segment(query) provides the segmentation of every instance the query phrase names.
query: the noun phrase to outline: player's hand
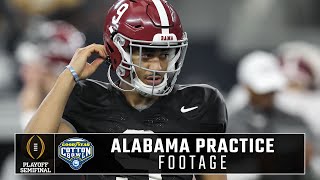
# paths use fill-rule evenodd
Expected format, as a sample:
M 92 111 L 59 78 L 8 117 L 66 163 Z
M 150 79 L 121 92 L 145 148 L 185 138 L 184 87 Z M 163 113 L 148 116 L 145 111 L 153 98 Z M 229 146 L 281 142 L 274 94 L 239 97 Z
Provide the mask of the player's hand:
M 92 44 L 88 46 L 83 48 L 79 48 L 75 53 L 70 63 L 70 65 L 74 68 L 80 79 L 85 79 L 87 78 L 94 73 L 99 66 L 103 63 L 107 56 L 107 53 L 104 46 L 99 44 Z M 87 61 L 88 59 L 94 53 L 100 54 L 100 58 L 95 59 L 90 65 Z

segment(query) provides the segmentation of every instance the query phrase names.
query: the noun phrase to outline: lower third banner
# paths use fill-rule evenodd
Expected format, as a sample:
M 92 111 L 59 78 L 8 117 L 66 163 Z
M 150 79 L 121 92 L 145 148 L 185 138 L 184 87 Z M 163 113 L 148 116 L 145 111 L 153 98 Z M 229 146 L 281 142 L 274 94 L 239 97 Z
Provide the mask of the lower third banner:
M 217 174 L 244 173 L 248 174 L 252 173 L 257 174 L 295 174 L 300 175 L 305 173 L 305 143 L 304 134 L 160 134 L 100 134 L 16 134 L 15 143 L 16 169 L 16 174 L 72 174 L 103 175 L 130 174 L 143 175 L 152 173 L 171 174 Z

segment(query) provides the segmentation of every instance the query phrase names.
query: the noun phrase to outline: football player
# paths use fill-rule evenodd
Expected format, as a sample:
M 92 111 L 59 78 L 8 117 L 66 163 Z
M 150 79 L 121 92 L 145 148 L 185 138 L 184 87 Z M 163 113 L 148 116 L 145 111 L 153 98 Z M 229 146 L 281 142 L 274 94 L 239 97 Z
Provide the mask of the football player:
M 139 132 L 196 133 L 212 133 L 225 132 L 227 123 L 227 112 L 223 98 L 218 90 L 208 85 L 179 85 L 175 83 L 183 65 L 188 43 L 187 35 L 183 30 L 178 14 L 169 3 L 163 0 L 119 0 L 109 10 L 106 17 L 104 29 L 104 45 L 94 44 L 78 49 L 66 69 L 59 77 L 50 93 L 42 103 L 25 130 L 28 133 L 52 133 L 56 132 L 63 133 L 106 133 Z M 110 84 L 88 79 L 105 60 L 110 63 L 108 74 Z M 194 176 L 150 176 L 150 179 L 185 179 L 191 180 Z M 96 52 L 101 57 L 96 59 L 91 63 L 87 63 L 87 59 Z M 205 179 L 225 179 L 225 176 L 201 176 Z M 127 176 L 126 179 L 149 179 L 147 176 Z M 122 179 L 115 176 L 99 176 L 103 179 Z M 112 69 L 119 80 L 114 81 L 111 75 Z M 90 179 L 95 177 L 86 177 Z

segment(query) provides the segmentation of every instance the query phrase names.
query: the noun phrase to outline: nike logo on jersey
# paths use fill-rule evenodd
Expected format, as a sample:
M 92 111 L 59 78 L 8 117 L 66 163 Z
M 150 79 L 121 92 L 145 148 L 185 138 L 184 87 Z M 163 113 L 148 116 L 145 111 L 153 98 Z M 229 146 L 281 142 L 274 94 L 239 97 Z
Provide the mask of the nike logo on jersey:
M 185 109 L 185 107 L 184 105 L 181 109 L 181 110 L 182 113 L 186 113 L 194 110 L 198 108 L 198 106 L 193 107 Z

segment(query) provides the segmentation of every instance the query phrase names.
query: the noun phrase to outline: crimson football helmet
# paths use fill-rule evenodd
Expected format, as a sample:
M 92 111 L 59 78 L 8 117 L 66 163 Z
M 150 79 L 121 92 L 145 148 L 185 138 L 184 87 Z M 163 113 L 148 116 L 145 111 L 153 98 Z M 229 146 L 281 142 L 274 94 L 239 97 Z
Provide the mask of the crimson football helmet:
M 108 72 L 108 78 L 111 84 L 116 88 L 123 91 L 131 91 L 135 90 L 145 96 L 163 96 L 169 94 L 173 88 L 182 67 L 188 44 L 187 36 L 182 27 L 178 14 L 168 2 L 164 0 L 119 0 L 111 7 L 106 16 L 104 30 L 104 44 L 108 54 L 110 64 Z M 170 51 L 168 56 L 169 62 L 166 70 L 159 71 L 150 69 L 140 66 L 142 53 L 145 49 L 165 49 Z M 135 72 L 139 68 L 153 73 L 153 78 L 158 74 L 164 74 L 162 82 L 158 84 L 149 85 L 142 82 Z M 126 90 L 119 87 L 112 79 L 110 73 L 110 69 L 114 70 L 120 81 L 125 83 L 131 87 L 131 90 Z M 132 58 L 133 49 L 139 51 L 140 59 L 140 63 L 137 64 L 133 63 Z

